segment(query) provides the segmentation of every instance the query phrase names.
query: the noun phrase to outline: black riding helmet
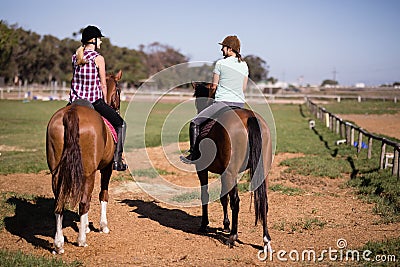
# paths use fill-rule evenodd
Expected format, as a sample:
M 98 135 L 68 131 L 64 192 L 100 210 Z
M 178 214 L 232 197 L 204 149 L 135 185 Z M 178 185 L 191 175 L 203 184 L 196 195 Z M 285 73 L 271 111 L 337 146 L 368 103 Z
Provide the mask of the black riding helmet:
M 82 44 L 92 43 L 88 41 L 94 38 L 99 38 L 104 37 L 101 32 L 100 29 L 95 26 L 89 25 L 82 31 L 82 38 L 81 40 Z M 92 44 L 95 44 L 97 48 L 97 40 L 94 41 L 96 42 Z

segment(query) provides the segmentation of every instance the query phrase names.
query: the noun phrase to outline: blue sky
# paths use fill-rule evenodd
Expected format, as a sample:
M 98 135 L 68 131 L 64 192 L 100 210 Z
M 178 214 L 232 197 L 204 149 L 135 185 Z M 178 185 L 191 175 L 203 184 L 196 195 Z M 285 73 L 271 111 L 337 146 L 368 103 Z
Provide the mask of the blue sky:
M 19 0 L 0 0 L 0 18 L 11 24 L 15 23 L 27 30 L 31 30 L 41 35 L 50 34 L 61 39 L 71 37 L 73 33 L 89 24 L 98 25 L 114 45 L 136 49 L 142 44 L 146 45 L 156 41 L 173 47 L 189 57 L 193 61 L 213 61 L 221 57 L 219 42 L 226 36 L 232 34 L 238 35 L 242 43 L 242 55 L 255 55 L 264 59 L 270 67 L 270 75 L 282 81 L 319 84 L 325 79 L 332 79 L 336 70 L 336 79 L 343 85 L 352 85 L 361 82 L 371 85 L 400 81 L 400 1 L 396 0 L 276 0 L 216 1 L 212 0 L 196 1 L 172 0 L 168 1 L 156 0 L 137 1 L 133 0 L 60 1 L 40 0 L 31 1 Z

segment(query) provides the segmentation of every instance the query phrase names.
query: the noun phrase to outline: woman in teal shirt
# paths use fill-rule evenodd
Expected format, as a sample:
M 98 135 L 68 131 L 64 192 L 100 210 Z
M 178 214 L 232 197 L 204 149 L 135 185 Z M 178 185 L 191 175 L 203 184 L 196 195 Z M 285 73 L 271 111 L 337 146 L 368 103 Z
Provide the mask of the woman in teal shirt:
M 244 107 L 245 99 L 244 94 L 247 84 L 249 71 L 246 62 L 242 60 L 240 53 L 240 40 L 235 36 L 228 36 L 219 44 L 222 45 L 221 50 L 224 58 L 217 61 L 213 73 L 212 86 L 212 90 L 216 90 L 214 103 L 199 113 L 191 122 L 189 127 L 190 147 L 190 154 L 186 157 L 181 156 L 180 158 L 182 162 L 189 164 L 193 164 L 196 159 L 194 155 L 194 148 L 199 132 L 199 126 L 218 111 L 226 106 L 236 106 L 242 108 Z

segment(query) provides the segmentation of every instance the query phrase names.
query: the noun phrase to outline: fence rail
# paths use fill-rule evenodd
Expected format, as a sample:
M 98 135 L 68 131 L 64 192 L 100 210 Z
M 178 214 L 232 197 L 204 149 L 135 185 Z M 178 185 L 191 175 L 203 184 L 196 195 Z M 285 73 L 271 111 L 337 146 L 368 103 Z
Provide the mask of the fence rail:
M 398 180 L 400 177 L 400 163 L 399 159 L 400 151 L 400 143 L 395 142 L 386 138 L 375 135 L 366 131 L 366 130 L 346 121 L 322 107 L 320 107 L 308 98 L 306 98 L 306 103 L 310 111 L 316 118 L 325 123 L 326 127 L 337 134 L 342 138 L 345 138 L 346 143 L 353 146 L 357 145 L 357 153 L 360 153 L 363 146 L 363 142 L 364 136 L 368 141 L 368 147 L 367 158 L 371 160 L 372 154 L 372 144 L 373 140 L 381 142 L 381 151 L 380 155 L 379 168 L 383 169 L 388 167 L 392 167 L 392 175 L 397 176 Z M 387 151 L 387 146 L 392 147 L 393 149 L 393 153 Z
M 253 88 L 249 88 L 246 92 L 246 99 L 251 102 L 264 101 L 266 98 L 269 103 L 278 103 L 282 101 L 289 103 L 304 103 L 306 98 L 310 98 L 314 100 L 314 102 L 329 101 L 335 101 L 340 102 L 347 99 L 356 100 L 360 102 L 371 99 L 375 100 L 390 101 L 397 103 L 400 98 L 400 89 L 394 89 L 389 91 L 381 89 L 379 89 L 389 93 L 379 94 L 370 94 L 371 90 L 367 90 L 358 92 L 353 90 L 350 95 L 341 91 L 333 92 L 318 92 L 300 93 L 286 92 L 271 94 L 265 93 L 261 93 Z M 27 97 L 33 97 L 57 99 L 66 98 L 70 90 L 64 83 L 63 85 L 44 86 L 42 85 L 34 85 L 12 86 L 0 87 L 0 99 L 23 99 Z M 187 98 L 192 97 L 193 92 L 190 90 L 181 90 L 164 92 L 166 90 L 145 90 L 123 89 L 122 93 L 128 100 L 134 96 L 144 96 L 157 97 L 161 96 Z

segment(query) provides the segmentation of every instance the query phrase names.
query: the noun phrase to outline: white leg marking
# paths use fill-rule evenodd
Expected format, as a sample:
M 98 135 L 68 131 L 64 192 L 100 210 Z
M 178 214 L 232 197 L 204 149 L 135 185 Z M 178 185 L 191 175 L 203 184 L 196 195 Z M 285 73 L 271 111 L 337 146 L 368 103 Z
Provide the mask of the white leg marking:
M 108 202 L 104 201 L 101 201 L 101 211 L 100 226 L 100 230 L 103 234 L 104 233 L 108 234 L 110 231 L 108 227 L 107 216 L 106 217 L 107 211 L 107 206 Z
M 264 243 L 264 250 L 270 252 L 268 253 L 272 253 L 273 251 L 271 245 L 271 240 L 270 240 L 265 236 L 263 237 Z
M 272 246 L 271 245 L 271 241 L 268 241 L 266 245 L 264 246 L 264 250 L 268 251 L 268 253 L 272 254 L 273 252 Z
M 55 251 L 54 249 L 53 254 L 60 254 L 64 253 L 64 238 L 62 229 L 62 225 L 63 215 L 59 214 L 55 214 L 56 222 L 56 232 L 54 240 Z
M 87 213 L 80 216 L 80 222 L 78 240 L 78 246 L 80 246 L 84 247 L 88 246 L 86 242 L 86 233 L 88 233 L 90 232 L 89 225 L 88 217 L 88 213 Z
M 272 255 L 274 252 L 271 246 L 271 240 L 270 240 L 265 236 L 264 235 L 263 242 L 264 240 L 264 245 L 263 250 L 259 250 L 257 255 L 259 260 L 262 261 L 266 261 L 268 258 L 269 256 L 269 260 L 273 261 L 272 260 Z

